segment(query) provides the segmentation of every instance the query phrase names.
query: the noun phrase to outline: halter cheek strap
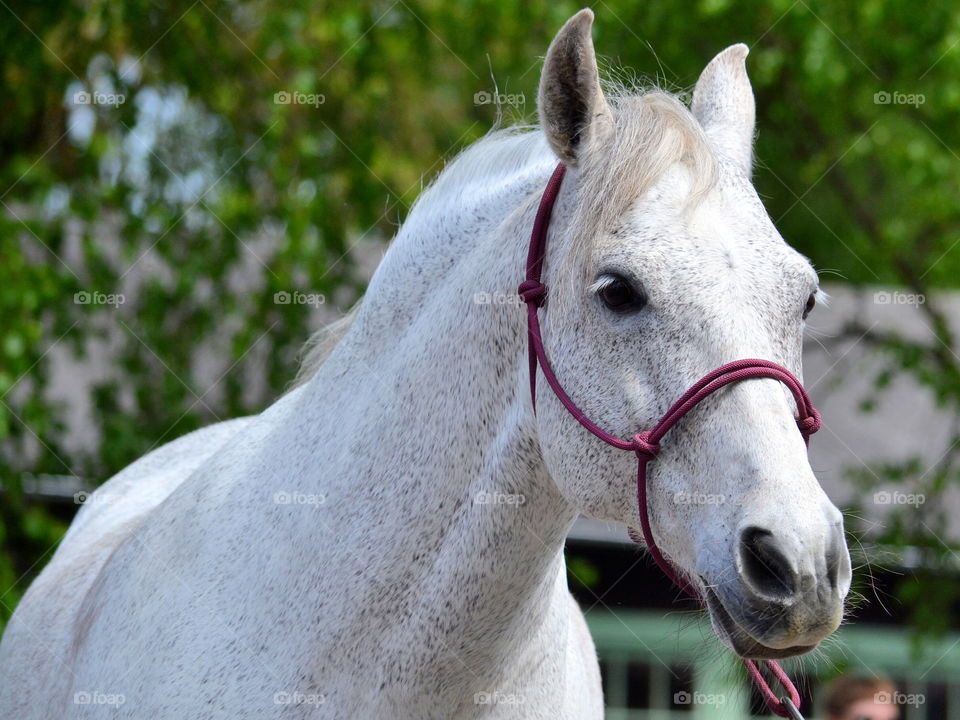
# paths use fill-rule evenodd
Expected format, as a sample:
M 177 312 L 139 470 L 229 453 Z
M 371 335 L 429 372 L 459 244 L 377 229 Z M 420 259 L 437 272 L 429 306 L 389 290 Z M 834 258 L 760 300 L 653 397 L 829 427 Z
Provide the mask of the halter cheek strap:
M 713 370 L 690 387 L 667 411 L 651 430 L 640 432 L 627 441 L 610 434 L 590 420 L 575 404 L 560 384 L 547 357 L 543 343 L 538 314 L 547 297 L 547 288 L 541 281 L 550 218 L 564 175 L 565 167 L 561 162 L 551 176 L 542 197 L 533 226 L 526 267 L 526 278 L 517 291 L 527 307 L 531 399 L 536 409 L 536 373 L 539 366 L 550 388 L 567 411 L 589 432 L 604 442 L 618 449 L 635 453 L 637 458 L 637 502 L 643 540 L 656 563 L 667 577 L 688 595 L 702 602 L 698 592 L 664 556 L 655 542 L 649 519 L 647 480 L 647 465 L 658 457 L 660 441 L 672 427 L 705 398 L 729 384 L 749 379 L 764 378 L 777 380 L 786 385 L 795 399 L 798 411 L 797 424 L 805 442 L 809 444 L 809 436 L 819 430 L 821 419 L 802 384 L 789 370 L 771 361 L 759 359 L 745 359 L 733 361 Z M 800 703 L 799 693 L 783 669 L 773 660 L 761 661 L 788 694 L 778 699 L 753 659 L 742 659 L 746 669 L 771 711 L 783 717 L 803 719 L 798 710 Z M 631 530 L 631 538 L 637 542 L 641 539 Z

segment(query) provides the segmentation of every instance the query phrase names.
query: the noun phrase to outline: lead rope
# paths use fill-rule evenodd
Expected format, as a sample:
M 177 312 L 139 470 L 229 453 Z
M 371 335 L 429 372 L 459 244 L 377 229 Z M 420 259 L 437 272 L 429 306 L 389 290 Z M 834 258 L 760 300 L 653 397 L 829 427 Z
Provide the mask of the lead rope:
M 662 572 L 679 588 L 702 604 L 703 600 L 694 588 L 663 555 L 656 543 L 650 526 L 647 495 L 647 465 L 657 457 L 662 437 L 699 402 L 728 384 L 754 378 L 776 379 L 786 385 L 796 401 L 798 412 L 797 425 L 807 445 L 810 436 L 820 428 L 821 420 L 801 382 L 785 368 L 771 361 L 756 359 L 742 359 L 721 366 L 700 379 L 677 400 L 651 430 L 638 433 L 629 441 L 611 435 L 592 422 L 568 396 L 559 382 L 547 357 L 542 340 L 538 311 L 545 303 L 547 288 L 541 281 L 550 217 L 565 173 L 565 165 L 561 162 L 553 172 L 544 191 L 533 226 L 526 267 L 526 278 L 517 291 L 527 307 L 531 399 L 536 412 L 536 372 L 539 365 L 547 382 L 563 406 L 584 428 L 604 442 L 621 450 L 635 452 L 638 461 L 637 480 L 637 500 L 643 541 Z M 742 658 L 748 673 L 770 710 L 781 717 L 803 720 L 798 708 L 801 703 L 798 691 L 782 667 L 774 660 L 760 661 L 786 691 L 786 695 L 778 699 L 754 660 Z M 630 537 L 638 543 L 642 540 L 631 528 Z

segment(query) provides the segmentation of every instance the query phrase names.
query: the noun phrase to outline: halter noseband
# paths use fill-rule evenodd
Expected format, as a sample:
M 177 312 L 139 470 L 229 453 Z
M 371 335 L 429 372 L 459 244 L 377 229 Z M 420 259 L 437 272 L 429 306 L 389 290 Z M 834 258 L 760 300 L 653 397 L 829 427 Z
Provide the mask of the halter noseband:
M 541 279 L 551 213 L 563 180 L 565 165 L 561 162 L 552 174 L 542 196 L 533 227 L 526 266 L 526 278 L 517 291 L 527 307 L 531 399 L 536 408 L 536 372 L 539 365 L 547 382 L 562 405 L 584 428 L 604 442 L 621 450 L 635 452 L 638 461 L 637 480 L 637 500 L 643 540 L 656 563 L 667 577 L 688 595 L 703 602 L 698 593 L 662 554 L 656 543 L 650 526 L 647 497 L 647 466 L 659 453 L 661 440 L 671 428 L 702 400 L 728 384 L 754 378 L 776 379 L 786 385 L 795 399 L 798 411 L 797 424 L 806 444 L 810 436 L 820 428 L 821 419 L 802 384 L 789 370 L 771 361 L 758 359 L 741 359 L 722 365 L 699 380 L 677 400 L 651 430 L 639 432 L 628 441 L 611 435 L 594 423 L 578 408 L 560 384 L 546 355 L 537 312 L 546 299 L 547 290 Z M 779 700 L 752 659 L 742 659 L 748 672 L 771 711 L 783 717 L 802 718 L 799 713 L 800 696 L 789 677 L 775 660 L 762 661 L 788 694 Z M 639 537 L 631 530 L 630 537 L 639 543 Z

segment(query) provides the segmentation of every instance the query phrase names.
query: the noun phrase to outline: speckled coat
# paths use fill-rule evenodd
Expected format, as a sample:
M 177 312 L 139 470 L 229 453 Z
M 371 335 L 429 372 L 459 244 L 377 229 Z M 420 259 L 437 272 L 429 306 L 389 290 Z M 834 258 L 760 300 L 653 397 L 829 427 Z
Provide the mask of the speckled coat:
M 545 279 L 552 290 L 543 313 L 545 343 L 562 381 L 583 409 L 611 432 L 627 436 L 650 424 L 690 382 L 724 360 L 765 356 L 799 372 L 802 305 L 816 289 L 816 274 L 778 236 L 749 183 L 754 105 L 740 45 L 723 52 L 706 68 L 696 90 L 692 114 L 665 94 L 607 99 L 600 88 L 590 35 L 592 13 L 583 10 L 564 25 L 547 54 L 539 98 L 542 131 L 494 133 L 460 156 L 422 196 L 375 274 L 355 322 L 312 378 L 259 415 L 202 429 L 157 449 L 106 482 L 79 514 L 66 538 L 18 607 L 0 647 L 0 716 L 7 718 L 269 719 L 274 718 L 448 718 L 601 719 L 603 711 L 597 658 L 582 615 L 566 587 L 563 540 L 578 512 L 635 526 L 634 459 L 596 442 L 569 418 L 541 381 L 537 416 L 530 409 L 523 310 L 516 298 L 536 202 L 559 157 L 571 165 L 554 215 Z M 737 598 L 736 534 L 743 523 L 777 523 L 787 543 L 817 550 L 840 518 L 811 473 L 786 394 L 772 381 L 748 382 L 704 403 L 673 433 L 652 476 L 652 518 L 661 548 L 693 578 Z M 597 277 L 614 273 L 641 282 L 648 306 L 631 316 L 611 315 L 596 298 Z M 818 639 L 836 627 L 833 615 L 818 626 L 781 623 L 769 644 Z M 678 493 L 723 495 L 732 501 L 699 506 L 676 501 Z

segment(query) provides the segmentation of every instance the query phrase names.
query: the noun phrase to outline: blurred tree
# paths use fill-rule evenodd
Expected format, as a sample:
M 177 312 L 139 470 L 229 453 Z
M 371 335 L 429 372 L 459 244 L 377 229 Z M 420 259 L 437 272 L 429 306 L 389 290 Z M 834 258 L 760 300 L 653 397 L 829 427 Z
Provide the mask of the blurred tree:
M 306 2 L 55 1 L 2 7 L 0 66 L 5 90 L 0 97 L 0 228 L 3 237 L 0 294 L 4 322 L 0 358 L 0 539 L 0 620 L 7 615 L 62 533 L 64 525 L 21 493 L 24 473 L 68 473 L 101 481 L 156 445 L 216 419 L 258 411 L 280 393 L 295 371 L 297 349 L 319 319 L 315 311 L 276 294 L 302 292 L 344 308 L 363 290 L 352 250 L 360 241 L 388 239 L 424 184 L 454 152 L 486 132 L 499 115 L 532 118 L 540 60 L 553 33 L 578 6 L 565 1 L 540 6 L 515 0 Z M 902 283 L 922 291 L 955 284 L 960 260 L 953 247 L 960 225 L 955 195 L 960 173 L 955 151 L 960 103 L 960 11 L 947 5 L 917 11 L 909 4 L 877 0 L 812 5 L 800 0 L 703 0 L 693 3 L 642 3 L 608 0 L 597 5 L 596 43 L 612 71 L 623 66 L 677 91 L 691 85 L 705 62 L 724 46 L 742 41 L 753 46 L 749 63 L 758 99 L 757 184 L 785 237 L 822 267 L 856 283 Z M 936 307 L 929 305 L 933 339 L 923 347 L 892 336 L 875 340 L 890 353 L 892 368 L 913 370 L 960 417 L 960 378 L 955 343 Z M 106 347 L 111 373 L 76 389 L 91 401 L 96 442 L 81 449 L 64 446 L 65 408 L 50 392 L 52 358 L 65 351 L 80 359 Z M 197 360 L 204 352 L 219 360 L 213 373 Z M 498 89 L 510 107 L 484 102 Z M 944 469 L 943 482 L 955 478 L 952 464 Z

